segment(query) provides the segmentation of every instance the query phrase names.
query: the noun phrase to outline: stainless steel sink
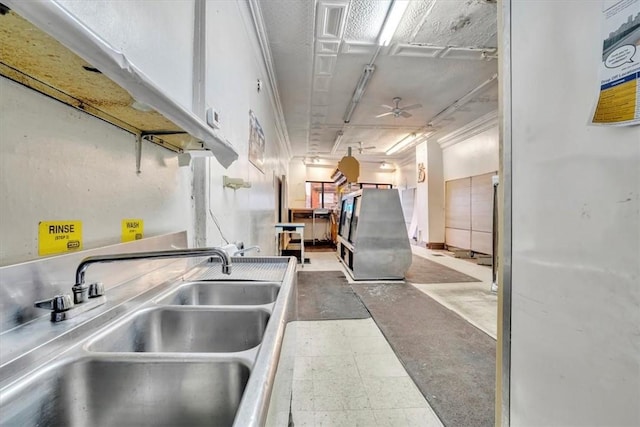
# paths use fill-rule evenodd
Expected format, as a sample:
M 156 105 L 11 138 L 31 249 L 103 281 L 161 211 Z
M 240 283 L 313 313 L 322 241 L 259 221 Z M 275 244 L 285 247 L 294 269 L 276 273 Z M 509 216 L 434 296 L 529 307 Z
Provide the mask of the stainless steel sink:
M 108 289 L 109 302 L 68 322 L 53 323 L 44 317 L 2 334 L 0 350 L 0 426 L 216 426 L 257 427 L 267 425 L 267 414 L 289 413 L 292 369 L 278 369 L 285 326 L 296 314 L 296 263 L 294 258 L 266 257 L 238 261 L 252 281 L 236 279 L 220 281 L 207 281 L 201 278 L 184 283 L 182 277 L 207 276 L 212 268 L 218 273 L 219 265 L 204 260 L 185 272 L 185 266 L 172 264 Z M 276 391 L 273 384 L 286 384 Z M 282 277 L 279 281 L 273 278 L 276 272 Z M 32 278 L 30 270 L 23 281 Z
M 276 283 L 250 282 L 226 282 L 222 283 L 201 281 L 202 282 L 192 282 L 182 285 L 171 293 L 155 301 L 160 304 L 181 305 L 257 305 L 273 303 L 276 300 L 280 286 Z
M 157 307 L 140 311 L 133 317 L 108 329 L 88 344 L 87 350 L 97 352 L 188 352 L 192 353 L 237 352 L 250 349 L 260 344 L 269 318 L 269 312 L 258 308 L 244 309 L 203 309 L 192 307 Z
M 240 362 L 230 361 L 177 360 L 163 359 L 143 361 L 134 357 L 125 358 L 91 357 L 54 365 L 43 371 L 34 375 L 3 393 L 0 401 L 2 409 L 2 426 L 51 426 L 55 425 L 77 427 L 98 426 L 230 426 L 233 422 L 250 374 L 249 368 Z

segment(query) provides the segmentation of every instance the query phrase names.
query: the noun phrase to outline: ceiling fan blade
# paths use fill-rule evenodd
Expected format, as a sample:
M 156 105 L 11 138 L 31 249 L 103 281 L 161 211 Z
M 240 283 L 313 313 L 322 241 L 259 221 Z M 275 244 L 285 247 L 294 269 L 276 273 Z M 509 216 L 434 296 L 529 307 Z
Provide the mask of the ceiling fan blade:
M 402 110 L 410 110 L 418 108 L 420 108 L 423 106 L 420 104 L 413 104 L 409 106 L 402 107 Z
M 374 117 L 378 118 L 386 116 L 391 115 L 394 113 L 392 112 L 388 112 L 386 113 L 384 113 L 376 116 Z
M 395 109 L 395 107 L 384 104 L 381 104 L 381 106 L 390 110 L 391 110 Z
M 400 115 L 405 118 L 413 117 L 411 116 L 413 115 L 405 111 L 401 111 L 403 112 L 400 112 Z
M 367 146 L 369 147 L 364 147 L 365 150 L 369 150 L 374 149 L 377 147 L 375 146 Z

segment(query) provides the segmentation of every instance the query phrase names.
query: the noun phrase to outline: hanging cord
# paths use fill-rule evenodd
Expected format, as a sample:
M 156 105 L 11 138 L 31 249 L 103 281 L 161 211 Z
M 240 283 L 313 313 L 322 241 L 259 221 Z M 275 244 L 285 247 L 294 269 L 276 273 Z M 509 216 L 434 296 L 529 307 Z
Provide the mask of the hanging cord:
M 223 240 L 227 245 L 230 242 L 226 238 L 223 233 L 220 225 L 217 218 L 212 211 L 210 204 L 211 198 L 211 182 L 210 177 L 211 165 L 210 163 L 211 159 L 207 157 L 207 173 L 209 189 L 208 190 L 207 209 Z

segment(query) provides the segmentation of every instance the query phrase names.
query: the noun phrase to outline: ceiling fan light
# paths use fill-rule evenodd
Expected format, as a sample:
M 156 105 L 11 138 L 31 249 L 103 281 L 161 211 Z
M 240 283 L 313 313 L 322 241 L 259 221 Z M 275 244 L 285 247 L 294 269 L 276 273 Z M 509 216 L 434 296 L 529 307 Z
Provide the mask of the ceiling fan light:
M 408 6 L 410 0 L 394 0 L 390 7 L 388 12 L 378 39 L 378 44 L 381 46 L 388 46 L 392 39 Z

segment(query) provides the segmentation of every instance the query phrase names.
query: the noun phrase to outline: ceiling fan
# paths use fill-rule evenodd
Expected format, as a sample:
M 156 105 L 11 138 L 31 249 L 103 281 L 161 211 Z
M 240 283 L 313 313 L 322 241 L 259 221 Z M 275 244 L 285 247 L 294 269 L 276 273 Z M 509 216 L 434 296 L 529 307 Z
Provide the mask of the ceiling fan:
M 408 118 L 413 115 L 406 111 L 419 108 L 423 106 L 420 104 L 415 104 L 403 107 L 398 106 L 402 99 L 400 97 L 396 97 L 392 99 L 396 106 L 391 106 L 383 104 L 382 106 L 390 110 L 391 111 L 376 116 L 376 118 L 385 117 L 383 116 L 392 115 L 396 118 L 401 117 Z
M 359 154 L 363 154 L 364 151 L 368 150 L 372 150 L 376 148 L 376 146 L 369 146 L 365 147 L 361 141 L 357 143 L 359 145 L 350 146 L 350 148 L 353 148 L 357 150 Z

